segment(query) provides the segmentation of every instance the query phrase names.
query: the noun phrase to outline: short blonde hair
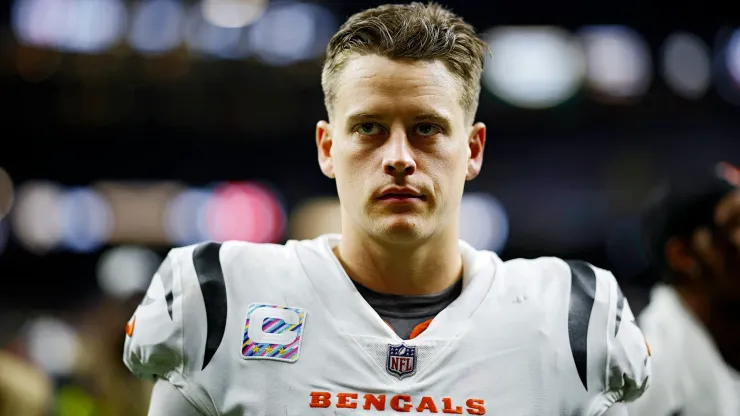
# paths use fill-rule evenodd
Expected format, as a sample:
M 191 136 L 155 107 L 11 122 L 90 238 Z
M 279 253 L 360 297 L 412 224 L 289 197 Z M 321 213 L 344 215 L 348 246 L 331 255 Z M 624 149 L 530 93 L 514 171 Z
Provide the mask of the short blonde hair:
M 347 20 L 329 42 L 322 74 L 322 85 L 326 108 L 330 115 L 333 102 L 336 96 L 337 83 L 340 73 L 350 57 L 358 55 L 375 54 L 392 59 L 431 60 L 440 59 L 461 83 L 461 104 L 469 114 L 471 122 L 477 108 L 480 91 L 480 80 L 488 49 L 486 44 L 476 33 L 473 27 L 454 13 L 435 3 L 424 4 L 415 2 L 410 4 L 396 4 L 384 5 L 357 13 Z

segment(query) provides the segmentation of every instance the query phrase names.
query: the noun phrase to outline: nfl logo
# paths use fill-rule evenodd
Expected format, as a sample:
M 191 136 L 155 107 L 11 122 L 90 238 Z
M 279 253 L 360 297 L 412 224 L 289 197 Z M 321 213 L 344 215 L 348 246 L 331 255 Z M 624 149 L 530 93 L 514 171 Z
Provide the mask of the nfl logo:
M 416 347 L 408 346 L 401 344 L 399 345 L 389 345 L 389 348 L 387 362 L 387 371 L 391 374 L 401 379 L 411 376 L 416 372 L 416 368 L 417 354 Z

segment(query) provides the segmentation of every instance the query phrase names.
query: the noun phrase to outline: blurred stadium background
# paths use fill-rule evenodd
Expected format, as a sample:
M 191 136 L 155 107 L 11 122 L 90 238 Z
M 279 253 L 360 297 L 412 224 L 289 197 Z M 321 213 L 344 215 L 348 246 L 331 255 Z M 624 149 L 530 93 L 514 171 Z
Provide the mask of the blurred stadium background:
M 325 116 L 320 85 L 322 50 L 337 27 L 348 15 L 382 1 L 156 0 L 17 0 L 0 7 L 0 79 L 4 104 L 0 160 L 0 347 L 26 360 L 51 378 L 53 415 L 143 415 L 145 388 L 128 378 L 119 361 L 124 324 L 168 248 L 208 239 L 277 242 L 339 230 L 338 210 L 333 183 L 322 176 L 315 161 L 314 124 Z M 484 33 L 493 55 L 485 70 L 479 116 L 490 128 L 483 174 L 467 188 L 461 219 L 463 237 L 478 247 L 495 250 L 505 258 L 550 255 L 584 259 L 614 271 L 639 310 L 651 279 L 638 238 L 636 214 L 649 190 L 664 176 L 704 168 L 720 160 L 737 161 L 740 150 L 740 32 L 731 23 L 738 20 L 716 4 L 623 1 L 606 5 L 536 1 L 526 2 L 443 1 Z M 132 393 L 123 403 L 112 391 Z

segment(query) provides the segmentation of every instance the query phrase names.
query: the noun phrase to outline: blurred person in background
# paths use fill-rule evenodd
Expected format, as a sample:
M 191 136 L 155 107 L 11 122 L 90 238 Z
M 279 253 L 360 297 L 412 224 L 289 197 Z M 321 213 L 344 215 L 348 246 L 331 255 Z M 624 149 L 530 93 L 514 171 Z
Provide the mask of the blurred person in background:
M 319 165 L 324 175 L 335 180 L 341 206 L 342 233 L 275 246 L 240 242 L 206 243 L 172 250 L 156 274 L 145 297 L 128 323 L 123 360 L 135 375 L 156 381 L 149 415 L 291 415 L 395 412 L 493 414 L 625 415 L 624 402 L 638 398 L 648 386 L 650 353 L 612 274 L 583 262 L 546 258 L 504 262 L 492 252 L 475 250 L 457 237 L 464 183 L 480 173 L 486 136 L 486 125 L 474 123 L 486 46 L 467 22 L 437 4 L 384 5 L 351 16 L 329 43 L 322 79 L 329 121 L 319 121 L 316 131 Z
M 51 382 L 46 374 L 25 360 L 11 353 L 0 350 L 0 416 L 43 416 L 47 415 L 52 405 L 53 390 Z
M 95 416 L 137 416 L 146 414 L 152 385 L 151 381 L 133 378 L 121 361 L 120 352 L 124 343 L 125 333 L 120 330 L 120 323 L 129 317 L 140 301 L 142 293 L 119 298 L 103 295 L 83 310 L 78 319 L 79 352 L 71 375 L 60 387 L 57 396 L 57 408 L 58 416 L 83 416 L 78 409 L 87 409 L 86 415 Z
M 5 310 L 1 310 L 0 315 L 0 416 L 44 416 L 48 414 L 53 402 L 53 385 L 49 377 L 45 373 L 30 362 L 23 354 L 24 348 L 18 336 L 18 332 L 25 320 L 23 315 Z
M 653 262 L 665 279 L 652 290 L 650 303 L 640 317 L 639 322 L 654 352 L 652 365 L 653 377 L 650 390 L 630 407 L 630 416 L 699 416 L 740 416 L 740 275 L 740 170 L 723 163 L 713 173 L 675 181 L 661 189 L 646 209 L 644 223 L 646 239 Z
M 133 378 L 120 360 L 120 352 L 126 335 L 120 330 L 120 323 L 129 317 L 140 301 L 142 292 L 131 295 L 118 297 L 95 295 L 86 302 L 80 302 L 77 308 L 62 313 L 20 314 L 11 325 L 4 325 L 9 319 L 0 319 L 0 345 L 5 345 L 4 351 L 0 350 L 0 416 L 52 415 L 57 416 L 137 416 L 146 414 L 152 385 L 150 381 Z

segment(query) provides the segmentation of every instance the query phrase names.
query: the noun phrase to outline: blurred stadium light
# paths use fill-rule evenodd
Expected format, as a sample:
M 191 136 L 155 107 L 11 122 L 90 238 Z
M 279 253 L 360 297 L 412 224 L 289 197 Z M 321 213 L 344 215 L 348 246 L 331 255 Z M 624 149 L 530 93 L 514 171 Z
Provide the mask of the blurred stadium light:
M 133 246 L 121 246 L 109 249 L 100 256 L 97 267 L 97 280 L 99 288 L 107 295 L 116 298 L 125 299 L 133 294 L 145 292 L 150 283 L 152 277 L 158 268 L 162 260 L 158 255 L 148 248 Z
M 463 197 L 460 212 L 460 238 L 478 249 L 490 250 L 499 253 L 504 249 L 508 238 L 509 230 L 509 221 L 504 207 L 499 200 L 491 195 L 483 193 L 465 193 Z
M 519 107 L 537 109 L 552 107 L 564 102 L 575 94 L 581 86 L 585 70 L 584 58 L 581 51 L 569 33 L 562 29 L 554 27 L 501 27 L 493 30 L 484 35 L 492 54 L 496 59 L 488 60 L 483 75 L 483 82 L 493 93 L 506 102 Z
M 228 27 L 215 25 L 205 18 L 203 14 L 203 8 L 201 4 L 195 4 L 190 7 L 187 15 L 185 33 L 186 42 L 190 50 L 205 57 L 216 57 L 226 59 L 239 59 L 244 58 L 250 55 L 249 45 L 244 41 L 245 37 L 245 30 L 241 27 Z
M 180 245 L 189 245 L 210 239 L 205 220 L 206 218 L 206 208 L 211 197 L 212 192 L 208 189 L 204 189 L 188 188 L 179 193 L 170 201 L 165 209 L 164 218 L 164 222 L 165 232 L 169 241 L 173 244 Z
M 30 322 L 24 330 L 28 344 L 28 353 L 32 361 L 42 369 L 53 376 L 62 377 L 72 373 L 80 352 L 79 337 L 77 332 L 70 324 L 53 317 L 42 317 Z
M 619 103 L 632 102 L 642 97 L 649 87 L 652 80 L 652 62 L 649 48 L 640 35 L 628 27 L 614 25 L 612 26 L 589 26 L 582 29 L 579 33 L 585 51 L 587 64 L 587 86 L 597 99 L 611 103 Z
M 282 241 L 286 228 L 286 208 L 275 188 L 256 182 L 237 182 L 220 184 L 211 189 L 187 188 L 176 183 L 163 182 L 151 183 L 132 183 L 102 182 L 90 187 L 67 188 L 48 182 L 27 182 L 20 187 L 16 204 L 10 216 L 15 237 L 30 251 L 41 254 L 54 249 L 65 249 L 81 252 L 93 252 L 108 243 L 125 243 L 167 245 L 187 245 L 206 240 L 235 240 L 270 243 Z
M 143 0 L 129 3 L 122 0 L 14 0 L 11 18 L 12 30 L 20 45 L 16 50 L 15 63 L 19 74 L 26 80 L 35 82 L 47 79 L 61 68 L 62 58 L 56 51 L 89 54 L 101 54 L 114 49 L 123 39 L 134 50 L 144 55 L 159 55 L 177 51 L 183 44 L 196 58 L 237 60 L 253 57 L 267 65 L 282 66 L 319 58 L 338 24 L 335 14 L 322 3 L 287 0 L 201 0 L 185 3 L 175 0 Z M 645 95 L 655 75 L 660 75 L 674 93 L 688 99 L 697 99 L 704 96 L 714 77 L 721 96 L 731 103 L 740 103 L 740 32 L 726 32 L 715 55 L 715 74 L 711 70 L 710 49 L 698 36 L 683 32 L 674 33 L 665 40 L 659 53 L 661 73 L 653 74 L 652 53 L 645 41 L 634 29 L 620 25 L 585 26 L 575 34 L 558 27 L 503 26 L 491 28 L 484 36 L 496 58 L 489 61 L 484 69 L 483 85 L 498 98 L 512 106 L 528 109 L 553 108 L 577 94 L 584 85 L 595 99 L 611 104 L 635 103 Z M 169 78 L 187 72 L 187 55 L 183 54 L 178 62 L 145 63 L 146 67 Z M 92 63 L 88 63 L 77 69 L 80 73 Z
M 25 248 L 34 253 L 44 253 L 55 248 L 61 241 L 64 229 L 63 220 L 60 209 L 60 203 L 64 190 L 52 182 L 28 182 L 19 188 L 17 200 L 11 218 L 14 234 Z
M 727 67 L 736 87 L 740 85 L 740 30 L 735 30 L 730 37 L 728 42 L 727 42 L 725 54 L 725 64 Z
M 709 48 L 698 36 L 684 32 L 677 32 L 670 35 L 665 41 L 662 48 L 662 74 L 665 81 L 675 93 L 688 99 L 697 99 L 703 97 L 709 87 L 711 80 L 711 64 Z
M 266 11 L 268 0 L 203 0 L 202 5 L 202 9 L 203 15 L 208 22 L 216 26 L 228 28 L 239 28 L 244 27 L 254 22 Z
M 68 189 L 61 199 L 60 203 L 63 231 L 63 244 L 68 248 L 75 251 L 86 252 L 94 251 L 109 240 L 113 226 L 113 214 L 108 202 L 97 191 L 87 188 Z
M 137 2 L 133 8 L 132 19 L 127 39 L 130 45 L 136 50 L 145 54 L 161 54 L 166 53 L 178 47 L 183 41 L 183 36 L 186 12 L 181 3 L 175 0 L 150 0 Z
M 285 65 L 316 58 L 321 55 L 329 40 L 338 27 L 338 23 L 332 12 L 320 4 L 289 1 L 272 2 L 266 13 L 255 24 L 250 27 L 249 36 L 249 44 L 261 61 L 273 65 Z
M 727 102 L 734 105 L 740 105 L 740 71 L 740 30 L 721 29 L 716 37 L 715 53 L 713 58 L 712 65 L 714 80 L 718 94 L 722 98 Z
M 121 0 L 15 0 L 12 15 L 12 23 L 16 37 L 23 42 L 36 46 L 54 47 L 61 50 L 79 53 L 96 53 L 104 51 L 116 44 L 125 33 L 127 21 L 127 9 Z
M 229 183 L 218 186 L 214 191 L 206 207 L 206 224 L 211 239 L 217 241 L 236 240 L 263 243 L 271 243 L 281 241 L 285 227 L 285 215 L 284 210 L 276 196 L 271 190 L 266 187 L 256 183 L 242 182 L 244 183 Z

